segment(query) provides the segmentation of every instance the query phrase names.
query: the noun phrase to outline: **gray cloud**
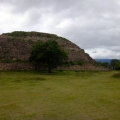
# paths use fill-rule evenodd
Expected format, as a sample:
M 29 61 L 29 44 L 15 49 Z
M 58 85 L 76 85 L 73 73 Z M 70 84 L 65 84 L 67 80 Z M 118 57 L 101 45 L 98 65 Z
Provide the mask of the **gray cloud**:
M 120 58 L 119 51 L 120 53 L 120 47 L 119 43 L 120 35 L 120 2 L 117 0 L 66 0 L 68 1 L 62 0 L 19 0 L 21 1 L 13 0 L 0 0 L 0 15 L 2 19 L 0 19 L 0 33 L 6 32 L 10 32 L 16 30 L 37 31 L 48 32 L 56 34 L 60 36 L 68 38 L 70 40 L 78 45 L 82 48 L 84 49 L 94 58 L 98 57 L 99 58 Z

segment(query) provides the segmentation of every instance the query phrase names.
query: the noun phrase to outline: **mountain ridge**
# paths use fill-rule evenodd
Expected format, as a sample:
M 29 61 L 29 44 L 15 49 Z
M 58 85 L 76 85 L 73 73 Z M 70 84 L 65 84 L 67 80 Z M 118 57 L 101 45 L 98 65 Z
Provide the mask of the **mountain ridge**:
M 111 60 L 114 60 L 112 59 L 93 59 L 97 62 L 103 62 L 101 63 L 106 62 L 108 62 L 110 65 Z M 119 58 L 118 60 L 120 60 Z

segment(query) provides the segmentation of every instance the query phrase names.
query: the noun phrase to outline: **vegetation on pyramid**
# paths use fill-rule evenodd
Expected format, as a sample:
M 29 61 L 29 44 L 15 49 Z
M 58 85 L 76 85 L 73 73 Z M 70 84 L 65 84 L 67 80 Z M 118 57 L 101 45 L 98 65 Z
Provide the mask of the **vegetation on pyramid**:
M 8 69 L 34 69 L 29 65 L 28 60 L 32 46 L 38 41 L 40 41 L 45 42 L 49 40 L 53 40 L 57 42 L 66 52 L 68 54 L 68 58 L 69 58 L 67 63 L 65 63 L 69 65 L 69 67 L 63 66 L 62 70 L 63 69 L 67 69 L 82 70 L 80 69 L 87 70 L 95 70 L 96 68 L 97 67 L 97 69 L 104 69 L 96 66 L 96 62 L 88 55 L 90 54 L 85 53 L 83 49 L 82 49 L 78 46 L 69 40 L 65 38 L 58 36 L 54 34 L 38 32 L 33 31 L 31 32 L 19 31 L 15 31 L 11 33 L 4 33 L 1 35 L 0 36 L 0 67 L 1 71 L 3 69 L 7 70 Z

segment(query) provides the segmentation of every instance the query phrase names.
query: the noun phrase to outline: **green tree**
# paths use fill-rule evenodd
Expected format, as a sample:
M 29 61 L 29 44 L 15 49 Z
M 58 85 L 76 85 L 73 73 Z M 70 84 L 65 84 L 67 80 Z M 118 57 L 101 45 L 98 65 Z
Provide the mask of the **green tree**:
M 110 64 L 112 68 L 112 69 L 116 69 L 116 63 L 120 61 L 117 59 L 112 59 L 110 63 Z
M 120 70 L 120 61 L 117 61 L 115 64 L 115 68 L 116 70 Z
M 108 62 L 103 62 L 102 65 L 107 68 L 110 66 Z
M 39 69 L 39 67 L 43 65 L 47 67 L 48 68 L 48 72 L 51 73 L 51 69 L 52 69 L 56 68 L 62 64 L 68 59 L 68 55 L 67 54 L 56 41 L 52 40 L 47 40 L 49 41 L 43 42 L 40 41 L 36 42 L 36 43 L 31 50 L 30 57 L 29 56 L 29 61 L 33 63 L 35 67 L 35 69 Z

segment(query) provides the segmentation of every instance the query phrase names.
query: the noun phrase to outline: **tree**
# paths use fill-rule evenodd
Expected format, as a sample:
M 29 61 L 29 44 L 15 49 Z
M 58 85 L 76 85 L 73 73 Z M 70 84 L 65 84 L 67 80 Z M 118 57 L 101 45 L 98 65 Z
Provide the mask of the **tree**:
M 108 62 L 103 62 L 102 65 L 107 68 L 110 66 Z
M 116 63 L 120 61 L 117 59 L 112 59 L 110 63 L 110 64 L 112 68 L 112 69 L 116 69 Z
M 115 68 L 116 70 L 120 70 L 120 61 L 117 61 L 115 64 Z
M 52 40 L 47 40 L 49 41 L 43 42 L 40 41 L 36 42 L 36 43 L 31 50 L 30 54 L 29 61 L 33 63 L 35 67 L 35 69 L 39 69 L 40 66 L 43 65 L 47 67 L 48 68 L 48 72 L 51 73 L 51 69 L 52 69 L 56 68 L 62 64 L 68 59 L 68 55 L 67 54 L 56 41 Z
M 109 66 L 111 65 L 107 62 L 103 62 L 99 61 L 98 60 L 97 65 L 106 67 L 107 68 L 111 67 Z

